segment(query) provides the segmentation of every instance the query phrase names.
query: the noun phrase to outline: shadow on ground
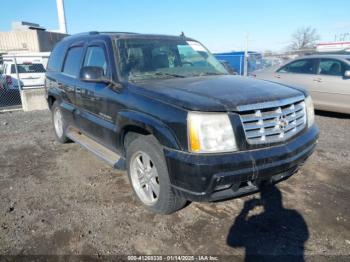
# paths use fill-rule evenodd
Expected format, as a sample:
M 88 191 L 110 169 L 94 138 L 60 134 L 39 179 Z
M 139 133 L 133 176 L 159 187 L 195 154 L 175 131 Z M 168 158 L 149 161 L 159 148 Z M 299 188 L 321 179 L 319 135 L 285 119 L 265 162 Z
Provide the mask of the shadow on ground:
M 341 113 L 325 111 L 315 110 L 315 114 L 321 116 L 334 118 L 343 119 L 350 119 L 350 114 Z
M 307 225 L 301 214 L 295 210 L 283 208 L 282 192 L 275 186 L 272 185 L 263 187 L 260 194 L 260 199 L 254 198 L 246 201 L 241 212 L 236 218 L 229 232 L 227 239 L 227 244 L 232 247 L 240 247 L 245 249 L 245 261 L 263 261 L 280 260 L 304 261 L 304 245 L 309 237 L 309 233 Z M 263 211 L 260 213 L 256 214 L 256 210 L 260 207 Z M 251 211 L 255 214 L 250 215 Z

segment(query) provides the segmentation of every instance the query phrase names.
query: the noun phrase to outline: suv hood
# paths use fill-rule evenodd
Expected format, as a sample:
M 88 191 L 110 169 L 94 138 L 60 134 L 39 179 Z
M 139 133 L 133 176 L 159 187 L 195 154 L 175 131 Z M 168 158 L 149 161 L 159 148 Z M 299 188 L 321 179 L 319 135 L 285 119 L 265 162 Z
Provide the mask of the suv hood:
M 237 111 L 238 106 L 284 99 L 306 94 L 300 89 L 295 88 L 272 82 L 245 77 L 228 75 L 221 75 L 219 76 L 209 76 L 185 78 L 156 79 L 130 84 L 132 86 L 131 90 L 142 95 L 152 98 L 190 110 L 197 111 Z

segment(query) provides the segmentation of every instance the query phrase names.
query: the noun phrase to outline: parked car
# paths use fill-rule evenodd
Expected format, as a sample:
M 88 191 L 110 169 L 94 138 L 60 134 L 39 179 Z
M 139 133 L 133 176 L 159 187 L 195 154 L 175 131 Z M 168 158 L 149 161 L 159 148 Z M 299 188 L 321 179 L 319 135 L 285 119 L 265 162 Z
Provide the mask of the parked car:
M 268 69 L 259 71 L 255 71 L 253 75 L 257 78 L 268 80 L 289 85 L 295 85 L 304 87 L 309 91 L 313 99 L 314 103 L 316 109 L 350 114 L 350 55 L 312 55 L 310 56 L 302 57 L 294 60 L 274 70 Z
M 19 81 L 23 89 L 35 88 L 44 87 L 45 75 L 46 69 L 45 71 L 44 65 L 40 62 L 25 61 L 17 63 L 17 68 L 18 74 L 20 81 Z M 4 59 L 2 78 L 6 80 L 6 88 L 9 90 L 18 90 L 19 88 L 15 62 L 11 59 Z
M 187 201 L 212 201 L 230 198 L 257 191 L 262 184 L 278 182 L 293 175 L 314 150 L 318 134 L 318 128 L 315 123 L 312 100 L 305 90 L 265 81 L 229 75 L 219 61 L 200 43 L 193 39 L 185 37 L 124 33 L 104 33 L 92 32 L 67 37 L 56 45 L 49 60 L 46 76 L 47 99 L 52 116 L 56 139 L 63 143 L 70 139 L 78 143 L 117 168 L 126 169 L 132 187 L 140 201 L 151 211 L 159 213 L 171 213 L 183 207 Z

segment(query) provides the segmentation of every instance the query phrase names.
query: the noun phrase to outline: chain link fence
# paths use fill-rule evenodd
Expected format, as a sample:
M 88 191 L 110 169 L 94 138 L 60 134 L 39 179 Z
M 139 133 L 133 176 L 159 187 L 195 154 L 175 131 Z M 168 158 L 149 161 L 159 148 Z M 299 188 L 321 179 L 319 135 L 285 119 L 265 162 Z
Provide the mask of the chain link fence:
M 0 111 L 6 111 L 22 109 L 22 104 L 23 92 L 29 89 L 36 89 L 44 87 L 45 75 L 45 69 L 49 55 L 49 53 L 40 53 L 35 54 L 27 53 L 18 54 L 14 55 L 8 54 L 2 56 L 2 64 L 0 64 Z
M 16 79 L 11 76 L 10 74 L 6 74 L 6 70 L 7 64 L 4 64 L 0 65 L 0 73 L 1 71 L 0 78 L 0 112 L 3 111 L 9 111 L 19 109 L 23 108 L 22 107 L 21 96 L 19 87 L 20 79 Z

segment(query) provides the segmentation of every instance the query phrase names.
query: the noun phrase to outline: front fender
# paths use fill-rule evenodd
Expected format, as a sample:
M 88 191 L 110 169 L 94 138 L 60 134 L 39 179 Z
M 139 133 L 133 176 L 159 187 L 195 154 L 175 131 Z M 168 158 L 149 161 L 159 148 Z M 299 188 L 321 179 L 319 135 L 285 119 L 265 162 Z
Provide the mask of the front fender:
M 161 145 L 174 149 L 181 150 L 180 144 L 177 139 L 175 135 L 168 126 L 167 126 L 161 121 L 154 117 L 144 113 L 135 111 L 131 111 L 122 111 L 118 113 L 117 122 L 117 127 L 119 127 L 120 141 L 119 140 L 120 145 L 123 145 L 123 141 L 126 133 L 129 131 L 134 129 L 135 127 L 144 130 L 153 135 L 157 138 Z

